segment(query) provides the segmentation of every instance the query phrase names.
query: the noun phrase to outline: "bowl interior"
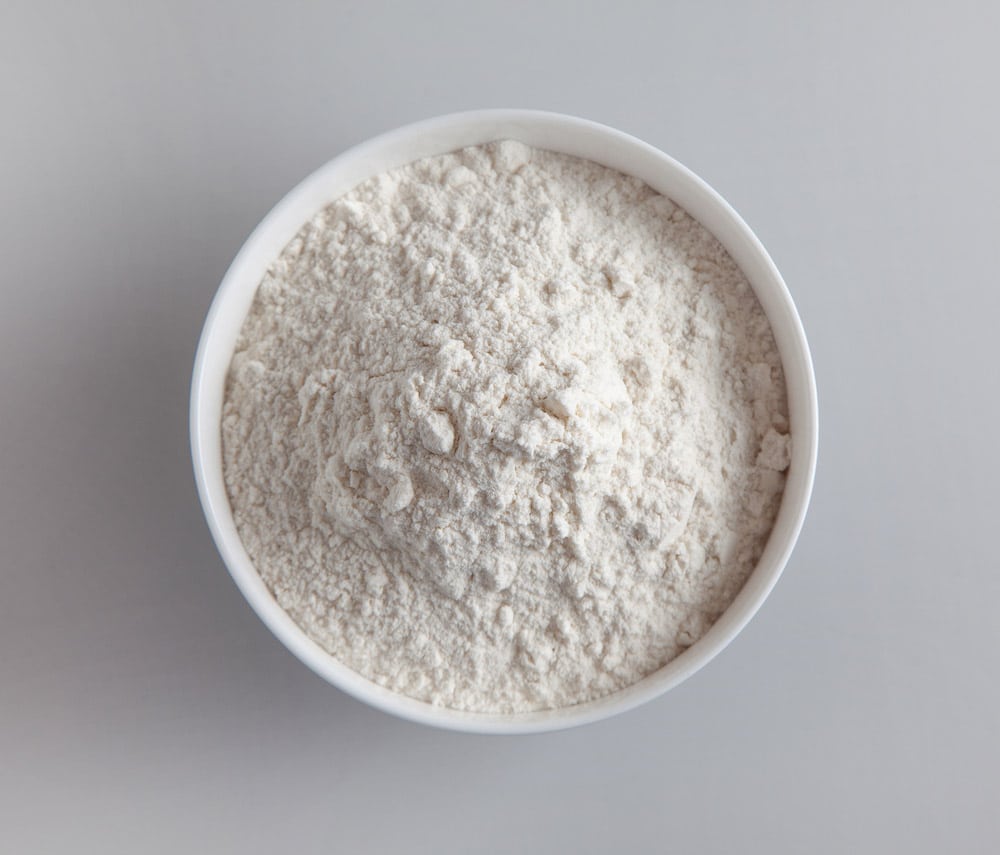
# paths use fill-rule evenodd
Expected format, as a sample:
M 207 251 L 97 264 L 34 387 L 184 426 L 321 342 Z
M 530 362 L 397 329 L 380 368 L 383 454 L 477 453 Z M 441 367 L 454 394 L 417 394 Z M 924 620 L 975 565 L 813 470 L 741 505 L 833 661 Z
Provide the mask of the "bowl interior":
M 762 603 L 783 569 L 803 521 L 814 477 L 818 434 L 815 383 L 807 344 L 795 307 L 778 271 L 757 239 L 731 207 L 701 179 L 663 153 L 619 131 L 581 119 L 532 111 L 492 110 L 446 116 L 401 128 L 349 150 L 310 175 L 275 207 L 249 237 L 224 278 L 206 319 L 196 358 L 191 397 L 191 435 L 194 466 L 199 493 L 214 540 L 235 582 L 261 619 L 296 656 L 325 679 L 358 698 L 391 713 L 436 726 L 477 732 L 514 733 L 556 729 L 597 720 L 633 707 L 673 687 L 704 665 L 730 642 Z M 778 517 L 759 563 L 735 601 L 704 637 L 681 655 L 647 678 L 608 697 L 564 709 L 511 715 L 468 713 L 437 707 L 385 689 L 338 662 L 304 634 L 275 601 L 254 568 L 236 530 L 223 479 L 220 425 L 226 375 L 238 335 L 265 270 L 308 218 L 366 178 L 421 158 L 506 138 L 588 159 L 634 176 L 682 206 L 717 237 L 746 275 L 770 321 L 785 371 L 792 438 L 792 460 Z

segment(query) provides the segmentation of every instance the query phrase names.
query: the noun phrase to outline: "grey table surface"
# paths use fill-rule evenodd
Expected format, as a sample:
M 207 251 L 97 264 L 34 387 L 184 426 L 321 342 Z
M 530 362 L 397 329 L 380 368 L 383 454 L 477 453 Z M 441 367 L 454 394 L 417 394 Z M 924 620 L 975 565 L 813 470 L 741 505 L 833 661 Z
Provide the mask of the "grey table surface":
M 427 3 L 7 3 L 0 9 L 0 259 L 0 850 L 7 852 L 887 852 L 996 852 L 1000 847 L 998 701 L 998 368 L 997 199 L 1000 183 L 998 5 L 990 3 Z M 515 738 L 460 736 L 399 721 L 351 700 L 300 666 L 249 611 L 217 557 L 195 497 L 186 433 L 188 383 L 198 334 L 216 285 L 244 238 L 273 203 L 310 170 L 357 141 L 415 119 L 488 105 L 545 108 L 584 116 L 630 131 L 690 165 L 731 201 L 765 242 L 789 283 L 812 344 L 819 384 L 822 434 L 815 496 L 798 548 L 773 595 L 741 637 L 708 668 L 662 699 L 611 721 L 555 734 Z

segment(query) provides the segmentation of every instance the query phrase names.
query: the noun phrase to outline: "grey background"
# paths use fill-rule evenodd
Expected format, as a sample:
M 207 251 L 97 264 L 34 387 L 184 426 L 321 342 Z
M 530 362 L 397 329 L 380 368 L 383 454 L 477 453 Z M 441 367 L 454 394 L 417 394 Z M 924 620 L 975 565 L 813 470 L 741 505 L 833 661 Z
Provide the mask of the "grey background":
M 1000 180 L 996 3 L 827 3 L 633 4 L 7 3 L 0 12 L 0 289 L 0 849 L 7 852 L 505 852 L 996 852 L 1000 844 L 998 798 L 998 559 L 997 202 Z M 564 733 L 510 739 L 454 735 L 398 721 L 355 702 L 314 677 L 274 640 L 241 599 L 213 548 L 192 487 L 186 432 L 188 383 L 197 337 L 216 285 L 246 235 L 275 201 L 309 171 L 353 143 L 414 119 L 486 105 L 536 107 L 578 114 L 622 128 L 668 151 L 711 182 L 748 219 L 785 274 L 811 340 L 819 382 L 822 434 L 815 498 L 797 550 L 773 596 L 739 639 L 707 669 L 664 698 L 611 721 Z

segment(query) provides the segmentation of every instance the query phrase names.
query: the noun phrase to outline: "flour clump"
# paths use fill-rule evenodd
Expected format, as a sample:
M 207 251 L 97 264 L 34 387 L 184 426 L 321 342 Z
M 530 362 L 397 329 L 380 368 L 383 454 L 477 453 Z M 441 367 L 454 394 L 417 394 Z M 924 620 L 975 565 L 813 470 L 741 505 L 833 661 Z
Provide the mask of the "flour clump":
M 780 502 L 791 454 L 785 384 L 770 326 L 744 276 L 714 237 L 681 209 L 640 181 L 591 162 L 504 141 L 423 160 L 365 181 L 305 224 L 266 273 L 242 329 L 227 381 L 222 428 L 225 479 L 239 535 L 260 574 L 280 604 L 308 635 L 339 660 L 379 684 L 419 699 L 462 710 L 508 712 L 564 707 L 615 692 L 653 672 L 699 639 L 734 599 L 763 550 Z

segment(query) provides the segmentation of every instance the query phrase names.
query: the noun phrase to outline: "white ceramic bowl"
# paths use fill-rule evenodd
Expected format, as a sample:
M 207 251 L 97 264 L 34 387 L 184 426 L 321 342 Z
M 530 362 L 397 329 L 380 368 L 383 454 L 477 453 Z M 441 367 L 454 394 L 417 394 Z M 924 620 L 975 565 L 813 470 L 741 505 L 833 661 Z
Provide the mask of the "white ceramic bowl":
M 406 126 L 356 146 L 318 169 L 281 200 L 252 233 L 227 271 L 208 313 L 196 355 L 191 396 L 190 425 L 194 469 L 203 509 L 216 544 L 236 584 L 264 623 L 299 659 L 332 684 L 377 708 L 412 720 L 451 729 L 487 733 L 524 733 L 558 729 L 602 719 L 636 706 L 666 692 L 700 669 L 733 639 L 761 605 L 779 577 L 793 547 L 805 515 L 814 476 L 818 435 L 818 416 L 814 374 L 805 336 L 792 300 L 779 273 L 760 242 L 735 211 L 701 179 L 661 151 L 617 130 L 578 118 L 543 112 L 512 110 L 489 110 L 449 115 Z M 468 713 L 437 707 L 382 688 L 336 660 L 309 638 L 277 604 L 254 567 L 238 536 L 224 485 L 221 450 L 221 416 L 225 379 L 237 337 L 264 271 L 304 223 L 320 209 L 371 176 L 424 157 L 504 138 L 589 159 L 637 177 L 682 206 L 719 239 L 746 275 L 770 321 L 784 366 L 790 410 L 792 458 L 779 515 L 759 564 L 731 606 L 703 638 L 663 668 L 634 685 L 602 699 L 552 711 L 507 715 Z

